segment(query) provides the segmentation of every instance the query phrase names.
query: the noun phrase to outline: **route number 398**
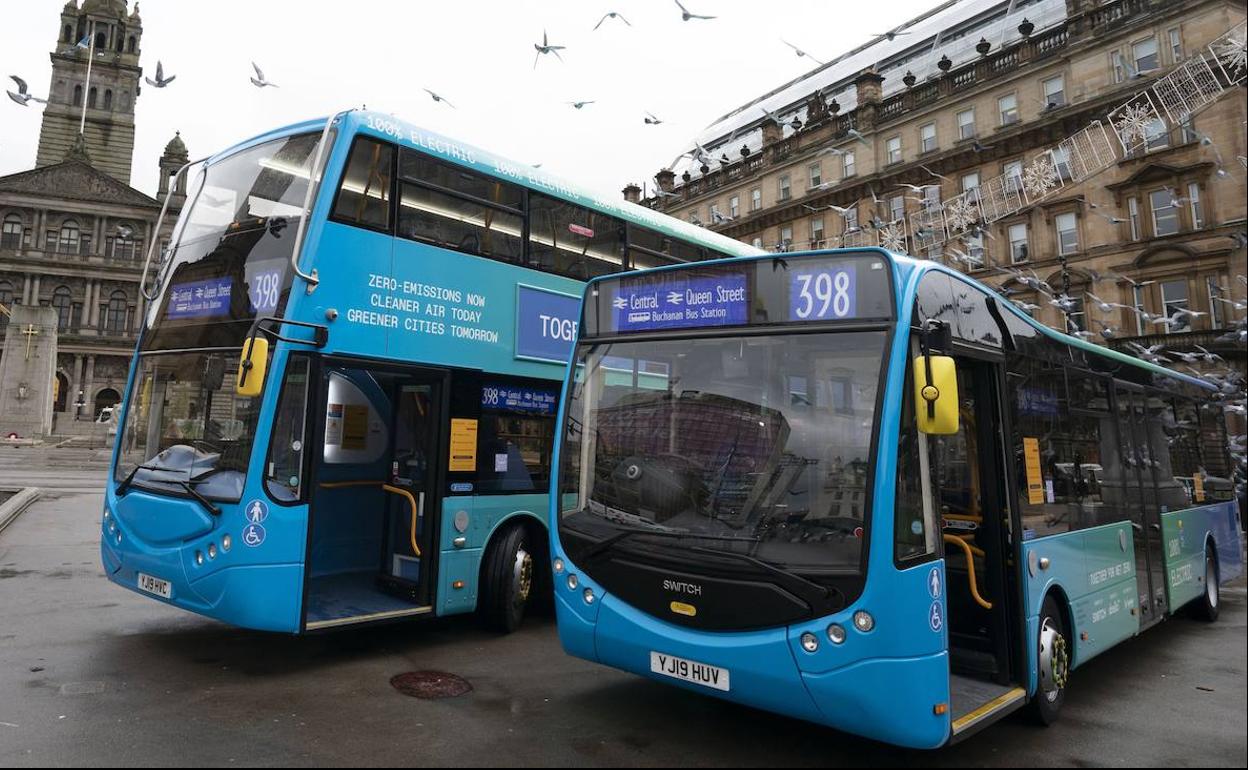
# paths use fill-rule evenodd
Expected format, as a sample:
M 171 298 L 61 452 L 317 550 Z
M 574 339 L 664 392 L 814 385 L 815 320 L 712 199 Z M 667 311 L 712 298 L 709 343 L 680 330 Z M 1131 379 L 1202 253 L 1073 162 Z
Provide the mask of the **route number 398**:
M 799 275 L 794 276 L 794 293 L 792 310 L 793 320 L 814 320 L 828 318 L 845 318 L 853 313 L 852 280 L 848 271 L 838 270 Z

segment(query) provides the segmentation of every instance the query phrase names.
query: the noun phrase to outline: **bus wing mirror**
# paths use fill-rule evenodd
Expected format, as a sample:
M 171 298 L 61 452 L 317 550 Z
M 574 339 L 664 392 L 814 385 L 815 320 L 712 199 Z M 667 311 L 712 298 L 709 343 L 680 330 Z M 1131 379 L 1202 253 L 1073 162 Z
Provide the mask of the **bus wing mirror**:
M 922 355 L 914 359 L 913 379 L 915 384 L 916 419 L 918 428 L 922 433 L 933 435 L 955 435 L 959 429 L 959 411 L 957 373 L 954 358 L 947 356 Z
M 245 344 L 241 355 L 236 386 L 236 395 L 243 397 L 257 397 L 261 392 L 267 367 L 269 350 L 269 340 L 262 336 L 256 335 L 249 338 Z

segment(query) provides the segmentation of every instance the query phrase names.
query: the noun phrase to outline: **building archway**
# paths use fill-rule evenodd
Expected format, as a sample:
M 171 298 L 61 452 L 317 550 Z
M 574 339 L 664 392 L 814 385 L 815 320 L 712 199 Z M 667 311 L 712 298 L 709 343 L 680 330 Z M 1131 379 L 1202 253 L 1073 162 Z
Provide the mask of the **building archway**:
M 114 388 L 104 388 L 97 393 L 94 400 L 94 406 L 92 420 L 98 420 L 101 413 L 105 408 L 114 407 L 120 402 L 121 398 L 119 393 Z
M 54 412 L 66 412 L 69 405 L 69 396 L 70 386 L 68 377 L 62 372 L 59 371 L 55 373 L 55 387 Z

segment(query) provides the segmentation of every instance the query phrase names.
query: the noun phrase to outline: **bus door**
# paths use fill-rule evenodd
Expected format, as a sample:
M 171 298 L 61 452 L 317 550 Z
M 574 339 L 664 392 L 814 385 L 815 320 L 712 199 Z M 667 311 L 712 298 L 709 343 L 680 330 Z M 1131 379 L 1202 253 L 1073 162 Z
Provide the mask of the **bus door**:
M 1133 530 L 1141 630 L 1166 616 L 1166 588 L 1164 574 L 1160 512 L 1156 473 L 1158 468 L 1150 448 L 1146 396 L 1142 391 L 1119 382 L 1115 389 L 1121 448 L 1124 461 L 1127 492 L 1124 497 L 1129 510 Z
M 431 562 L 434 513 L 437 509 L 443 438 L 445 373 L 437 370 L 328 363 L 322 378 L 324 414 L 320 423 L 319 459 L 310 515 L 304 626 L 311 631 L 364 622 L 373 622 L 432 612 L 434 566 Z
M 1015 579 L 1011 577 L 1014 529 L 1010 509 L 1009 465 L 1005 453 L 1001 363 L 956 355 L 960 411 L 959 433 L 931 438 L 938 489 L 945 560 L 953 717 L 974 713 L 986 703 L 1017 689 L 1019 674 L 1016 651 L 1018 635 Z

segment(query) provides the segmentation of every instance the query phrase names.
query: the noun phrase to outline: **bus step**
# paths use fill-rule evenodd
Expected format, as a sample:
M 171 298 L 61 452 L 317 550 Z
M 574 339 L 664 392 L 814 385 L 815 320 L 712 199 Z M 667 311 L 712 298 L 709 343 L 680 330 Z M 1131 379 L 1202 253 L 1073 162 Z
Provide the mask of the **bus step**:
M 951 668 L 954 672 L 974 676 L 992 676 L 999 673 L 997 658 L 992 654 L 987 652 L 957 647 L 953 647 L 951 651 Z

